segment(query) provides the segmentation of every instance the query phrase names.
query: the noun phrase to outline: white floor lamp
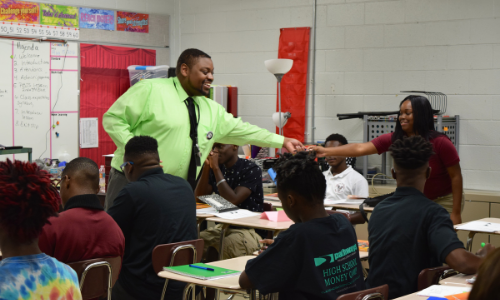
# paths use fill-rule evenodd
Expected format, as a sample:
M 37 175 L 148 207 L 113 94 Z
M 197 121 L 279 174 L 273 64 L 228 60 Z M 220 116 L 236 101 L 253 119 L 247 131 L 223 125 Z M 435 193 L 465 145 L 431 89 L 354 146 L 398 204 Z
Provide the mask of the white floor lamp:
M 271 59 L 264 62 L 267 69 L 270 73 L 274 74 L 277 79 L 278 83 L 278 93 L 279 107 L 279 111 L 273 114 L 273 120 L 275 125 L 279 127 L 279 134 L 283 136 L 283 127 L 292 114 L 288 112 L 282 113 L 281 110 L 281 93 L 280 84 L 283 76 L 292 68 L 293 64 L 293 60 L 289 59 Z

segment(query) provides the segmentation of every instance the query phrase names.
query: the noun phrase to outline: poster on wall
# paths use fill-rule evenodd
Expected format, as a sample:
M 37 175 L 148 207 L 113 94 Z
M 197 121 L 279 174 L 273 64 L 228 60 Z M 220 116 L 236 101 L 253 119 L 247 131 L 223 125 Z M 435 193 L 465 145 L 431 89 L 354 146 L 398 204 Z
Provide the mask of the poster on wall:
M 39 24 L 39 4 L 37 3 L 20 1 L 8 0 L 0 0 L 0 21 L 5 22 L 13 22 L 35 24 Z
M 80 8 L 79 12 L 80 20 L 79 24 L 80 28 L 93 29 L 97 29 L 113 31 L 115 30 L 115 26 L 114 11 L 110 10 L 106 10 L 87 8 Z
M 79 26 L 78 8 L 76 7 L 67 6 L 51 4 L 47 4 L 41 3 L 41 19 L 40 23 L 44 25 L 55 26 L 67 27 L 71 27 L 78 28 Z
M 117 26 L 116 31 L 125 31 L 134 32 L 149 33 L 149 14 L 145 14 L 117 11 Z

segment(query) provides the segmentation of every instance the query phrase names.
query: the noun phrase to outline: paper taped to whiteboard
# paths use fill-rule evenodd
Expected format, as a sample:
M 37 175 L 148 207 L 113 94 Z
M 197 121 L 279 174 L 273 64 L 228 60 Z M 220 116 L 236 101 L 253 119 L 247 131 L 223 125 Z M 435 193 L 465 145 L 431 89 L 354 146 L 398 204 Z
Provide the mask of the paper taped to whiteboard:
M 98 138 L 98 118 L 80 118 L 80 148 L 97 148 L 99 139 Z

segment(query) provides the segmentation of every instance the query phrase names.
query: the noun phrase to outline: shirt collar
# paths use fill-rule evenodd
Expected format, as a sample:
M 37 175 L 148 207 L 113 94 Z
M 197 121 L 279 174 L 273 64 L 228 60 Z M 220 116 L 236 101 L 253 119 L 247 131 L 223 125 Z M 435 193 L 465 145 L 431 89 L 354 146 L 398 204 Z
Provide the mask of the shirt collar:
M 415 188 L 413 187 L 397 187 L 395 191 L 394 196 L 405 196 L 414 195 L 425 196 L 424 194 Z
M 233 174 L 235 171 L 240 169 L 242 164 L 243 164 L 244 159 L 238 158 L 237 162 L 230 168 L 226 168 L 224 165 L 220 165 L 220 167 L 222 166 L 225 173 L 226 174 Z
M 100 210 L 104 210 L 104 209 L 100 203 L 99 198 L 94 194 L 86 194 L 82 195 L 78 195 L 70 198 L 64 207 L 64 211 L 66 211 L 73 208 L 86 208 Z
M 186 92 L 182 86 L 178 78 L 177 77 L 173 77 L 173 79 L 174 85 L 177 91 L 178 95 L 180 101 L 183 102 L 188 98 L 191 97 L 187 94 Z M 195 99 L 195 102 L 198 102 L 198 99 L 204 96 L 194 96 L 190 98 Z
M 328 175 L 334 178 L 342 178 L 346 176 L 353 170 L 351 166 L 348 166 L 346 170 L 345 170 L 339 174 L 333 175 L 331 171 L 331 168 L 328 169 L 327 174 Z
M 164 174 L 163 169 L 160 167 L 156 168 L 155 168 L 145 171 L 142 175 L 141 174 L 137 180 L 139 180 L 150 175 L 163 174 Z

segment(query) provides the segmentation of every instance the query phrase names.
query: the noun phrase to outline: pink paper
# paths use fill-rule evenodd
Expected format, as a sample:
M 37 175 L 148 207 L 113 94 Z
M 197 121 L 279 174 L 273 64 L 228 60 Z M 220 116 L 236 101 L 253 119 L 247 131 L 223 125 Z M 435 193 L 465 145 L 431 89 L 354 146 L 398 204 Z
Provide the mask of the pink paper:
M 266 219 L 275 222 L 281 222 L 292 221 L 288 217 L 284 211 L 270 211 L 268 212 L 263 212 L 260 219 Z

